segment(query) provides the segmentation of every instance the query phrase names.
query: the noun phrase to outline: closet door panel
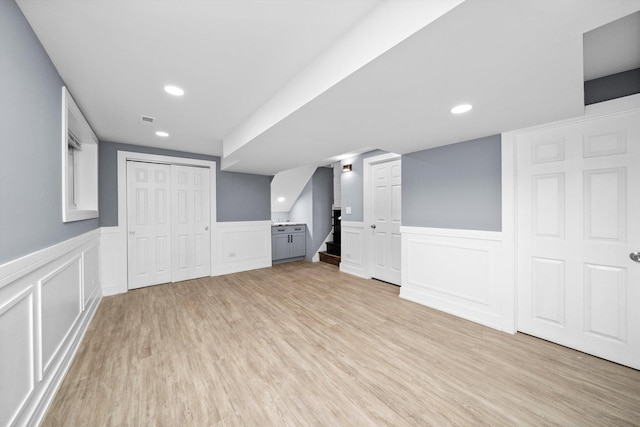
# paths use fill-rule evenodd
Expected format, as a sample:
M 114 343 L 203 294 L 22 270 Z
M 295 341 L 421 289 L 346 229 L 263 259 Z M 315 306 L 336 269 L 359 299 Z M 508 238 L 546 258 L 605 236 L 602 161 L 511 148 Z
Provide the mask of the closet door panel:
M 210 226 L 209 222 L 210 214 L 210 170 L 205 168 L 171 165 L 171 187 L 173 199 L 172 208 L 172 222 L 171 227 L 173 255 L 172 262 L 172 281 L 186 280 L 210 275 Z
M 171 282 L 170 256 L 171 252 L 170 239 L 171 232 L 170 215 L 170 166 L 168 165 L 129 161 L 127 165 L 127 210 L 128 260 L 128 279 L 129 289 L 133 289 L 167 282 Z

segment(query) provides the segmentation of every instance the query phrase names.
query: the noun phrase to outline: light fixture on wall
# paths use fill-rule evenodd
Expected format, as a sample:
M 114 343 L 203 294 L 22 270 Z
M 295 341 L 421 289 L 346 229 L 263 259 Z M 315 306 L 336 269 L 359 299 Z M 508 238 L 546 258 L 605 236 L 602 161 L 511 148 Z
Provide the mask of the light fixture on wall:
M 343 168 L 342 172 L 344 173 L 345 172 L 351 172 L 352 170 L 352 164 L 345 164 L 344 166 L 343 164 Z

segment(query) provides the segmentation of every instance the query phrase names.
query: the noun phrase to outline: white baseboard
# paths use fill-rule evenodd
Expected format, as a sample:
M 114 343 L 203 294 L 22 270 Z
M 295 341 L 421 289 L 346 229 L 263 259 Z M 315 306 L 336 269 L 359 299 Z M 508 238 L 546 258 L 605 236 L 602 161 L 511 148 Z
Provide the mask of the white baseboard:
M 360 268 L 356 266 L 345 263 L 341 260 L 339 268 L 341 272 L 347 273 L 364 279 L 369 279 L 372 277 L 367 277 L 366 273 L 365 273 L 364 269 Z
M 437 310 L 451 314 L 455 316 L 499 330 L 501 329 L 501 319 L 499 315 L 492 313 L 487 313 L 471 310 L 447 299 L 432 295 L 423 293 L 406 287 L 401 287 L 400 294 L 400 298 L 408 300 Z
M 102 288 L 102 292 L 103 296 L 111 296 L 123 293 L 120 286 L 118 285 L 114 285 L 116 286 L 103 286 Z
M 0 365 L 11 366 L 11 370 L 1 370 L 3 386 L 0 401 L 5 409 L 0 414 L 0 425 L 22 426 L 39 424 L 54 396 L 75 354 L 89 323 L 101 300 L 100 271 L 100 230 L 92 231 L 0 266 L 0 341 L 4 349 Z
M 272 267 L 272 260 L 265 261 L 264 259 L 260 261 L 241 262 L 233 263 L 228 263 L 222 266 L 219 266 L 212 270 L 212 276 L 215 276 L 229 274 L 258 269 L 263 268 Z

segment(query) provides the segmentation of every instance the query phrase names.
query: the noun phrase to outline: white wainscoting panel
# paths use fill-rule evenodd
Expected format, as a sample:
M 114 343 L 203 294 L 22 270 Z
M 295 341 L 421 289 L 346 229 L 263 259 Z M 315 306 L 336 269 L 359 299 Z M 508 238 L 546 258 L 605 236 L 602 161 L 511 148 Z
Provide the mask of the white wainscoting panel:
M 402 281 L 400 297 L 500 330 L 503 326 L 501 309 L 502 303 L 501 293 L 504 283 L 502 237 L 500 232 L 492 232 L 469 230 L 456 230 L 413 227 L 401 227 L 402 243 Z
M 83 306 L 86 306 L 94 298 L 96 293 L 100 291 L 100 285 L 101 281 L 100 274 L 100 245 L 98 240 L 94 246 L 89 248 L 82 253 L 83 260 L 81 261 L 83 268 Z
M 100 230 L 94 230 L 82 235 L 0 266 L 0 426 L 37 425 L 41 420 L 70 364 L 81 339 L 101 299 L 99 254 Z
M 121 228 L 117 226 L 111 227 L 102 227 L 100 237 L 100 269 L 101 275 L 100 279 L 102 288 L 102 295 L 107 296 L 127 292 L 127 284 L 126 255 L 127 247 L 122 247 L 122 241 L 119 235 Z M 123 266 L 121 259 L 126 260 Z M 124 251 L 124 257 L 121 255 Z
M 0 370 L 0 421 L 1 425 L 8 425 L 19 413 L 31 396 L 34 389 L 35 380 L 34 353 L 34 330 L 33 315 L 34 307 L 33 286 L 27 286 L 21 292 L 7 300 L 3 299 L 3 303 L 0 307 L 0 362 L 2 366 Z
M 217 222 L 213 230 L 212 241 L 213 259 L 212 276 L 227 274 L 255 269 L 268 267 L 272 266 L 271 251 L 271 221 L 241 221 L 237 222 Z
M 57 358 L 67 335 L 83 310 L 82 295 L 82 274 L 81 255 L 77 255 L 38 281 L 40 317 L 38 324 L 40 330 L 42 344 L 40 350 L 41 369 L 39 379 L 44 377 L 52 364 Z
M 368 249 L 365 244 L 365 230 L 363 222 L 347 221 L 341 221 L 341 254 L 340 271 L 364 278 L 371 278 L 371 276 L 367 276 L 368 258 Z

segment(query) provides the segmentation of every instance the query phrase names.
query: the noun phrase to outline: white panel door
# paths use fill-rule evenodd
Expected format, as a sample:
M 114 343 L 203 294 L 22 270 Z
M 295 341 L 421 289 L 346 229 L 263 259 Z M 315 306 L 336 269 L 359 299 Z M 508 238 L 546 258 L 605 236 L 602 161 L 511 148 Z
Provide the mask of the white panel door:
M 128 239 L 128 288 L 133 289 L 162 283 L 171 282 L 170 207 L 170 165 L 128 161 L 127 166 L 127 217 Z
M 172 165 L 171 172 L 172 206 L 171 211 L 172 239 L 172 281 L 186 280 L 210 275 L 210 175 L 210 170 L 206 168 Z
M 398 285 L 401 283 L 400 269 L 401 265 L 401 238 L 400 234 L 401 216 L 401 160 L 395 160 L 371 165 L 372 189 L 372 220 L 373 238 L 372 277 Z
M 601 116 L 516 135 L 518 159 L 518 330 L 610 360 L 640 369 L 640 264 L 630 259 L 630 253 L 640 250 L 640 110 L 605 116 Z

